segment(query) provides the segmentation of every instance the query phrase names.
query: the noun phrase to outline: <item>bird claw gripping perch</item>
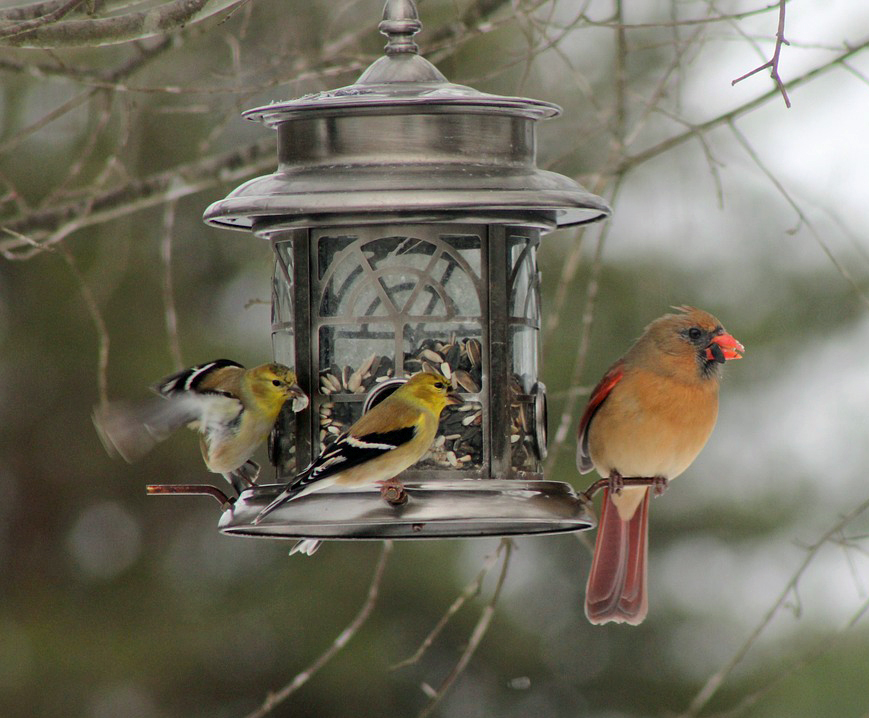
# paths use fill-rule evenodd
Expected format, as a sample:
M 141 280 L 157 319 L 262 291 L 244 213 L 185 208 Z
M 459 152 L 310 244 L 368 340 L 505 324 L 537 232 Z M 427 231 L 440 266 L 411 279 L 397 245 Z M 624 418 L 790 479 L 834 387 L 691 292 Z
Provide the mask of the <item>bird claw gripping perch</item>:
M 624 486 L 624 478 L 617 470 L 612 470 L 607 479 L 609 491 L 613 494 L 620 495 Z
M 618 475 L 618 482 L 613 482 L 613 475 L 609 477 L 600 479 L 594 482 L 583 492 L 579 495 L 586 501 L 591 502 L 593 498 L 600 490 L 609 489 L 616 493 L 620 493 L 623 488 L 640 486 L 645 487 L 653 487 L 653 491 L 656 496 L 663 494 L 668 485 L 668 481 L 663 477 L 622 477 Z
M 657 497 L 663 495 L 666 491 L 668 487 L 669 483 L 667 477 L 657 476 L 652 479 L 653 496 Z

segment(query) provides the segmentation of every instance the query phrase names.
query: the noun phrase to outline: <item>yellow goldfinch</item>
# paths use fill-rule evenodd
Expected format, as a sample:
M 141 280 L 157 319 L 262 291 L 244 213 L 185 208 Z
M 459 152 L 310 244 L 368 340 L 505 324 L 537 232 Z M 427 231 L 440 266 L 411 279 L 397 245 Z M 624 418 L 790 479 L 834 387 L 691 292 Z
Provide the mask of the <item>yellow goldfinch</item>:
M 350 486 L 380 483 L 392 479 L 419 460 L 429 449 L 436 435 L 441 412 L 448 404 L 459 404 L 463 401 L 450 391 L 450 382 L 439 374 L 421 372 L 414 375 L 404 384 L 362 416 L 312 463 L 289 483 L 284 491 L 257 516 L 255 523 L 259 522 L 281 505 L 289 501 L 333 485 Z M 297 548 L 298 552 L 311 554 L 317 548 L 302 549 L 309 543 L 306 539 Z
M 183 370 L 165 378 L 151 388 L 161 396 L 137 403 L 115 402 L 95 408 L 93 420 L 104 446 L 110 454 L 117 454 L 129 462 L 136 460 L 178 428 L 185 425 L 199 432 L 202 455 L 209 470 L 223 475 L 239 494 L 256 479 L 260 467 L 250 457 L 271 431 L 285 402 L 292 399 L 294 411 L 302 411 L 308 404 L 308 398 L 297 384 L 295 372 L 280 364 L 266 364 L 247 370 L 237 362 L 221 359 Z

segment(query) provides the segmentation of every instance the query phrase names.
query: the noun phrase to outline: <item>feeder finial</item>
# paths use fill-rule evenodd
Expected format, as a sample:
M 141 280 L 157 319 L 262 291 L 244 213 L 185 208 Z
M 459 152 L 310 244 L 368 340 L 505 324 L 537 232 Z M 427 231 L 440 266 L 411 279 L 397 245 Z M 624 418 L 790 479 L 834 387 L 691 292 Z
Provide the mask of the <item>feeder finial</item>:
M 378 26 L 379 31 L 389 39 L 385 49 L 386 55 L 407 54 L 418 54 L 419 49 L 417 44 L 413 41 L 413 36 L 421 30 L 422 26 L 414 0 L 387 0 L 384 7 L 382 22 Z

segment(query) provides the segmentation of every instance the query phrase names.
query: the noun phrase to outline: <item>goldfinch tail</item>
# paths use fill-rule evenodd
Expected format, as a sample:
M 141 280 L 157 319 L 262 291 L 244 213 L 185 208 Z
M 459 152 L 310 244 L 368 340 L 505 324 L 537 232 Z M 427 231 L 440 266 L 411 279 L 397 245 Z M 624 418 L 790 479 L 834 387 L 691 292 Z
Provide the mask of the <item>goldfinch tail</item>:
M 98 406 L 93 411 L 92 418 L 99 437 L 108 453 L 113 456 L 119 456 L 131 463 L 142 457 L 157 443 L 165 439 L 174 431 L 196 418 L 183 403 L 161 398 L 155 398 L 138 403 L 124 402 L 114 402 Z
M 318 539 L 302 539 L 295 544 L 290 551 L 288 555 L 301 554 L 311 556 L 318 550 L 322 542 Z
M 303 474 L 292 481 L 292 483 L 266 507 L 260 512 L 254 521 L 255 524 L 259 524 L 266 516 L 284 504 L 288 502 L 328 487 L 335 483 L 334 478 L 319 479 L 315 481 L 306 481 L 307 474 Z
M 280 506 L 296 497 L 301 492 L 303 487 L 298 487 L 290 486 L 282 492 L 258 514 L 253 523 L 259 525 L 262 520 Z

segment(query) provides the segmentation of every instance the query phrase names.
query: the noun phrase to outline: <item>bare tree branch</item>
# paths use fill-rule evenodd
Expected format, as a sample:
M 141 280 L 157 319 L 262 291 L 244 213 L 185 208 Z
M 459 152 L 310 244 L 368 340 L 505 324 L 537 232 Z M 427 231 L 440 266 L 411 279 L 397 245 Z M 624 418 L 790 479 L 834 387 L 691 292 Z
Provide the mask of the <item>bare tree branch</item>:
M 389 670 L 397 670 L 417 663 L 433 643 L 452 617 L 470 600 L 479 594 L 484 579 L 494 565 L 506 544 L 501 542 L 496 550 L 486 557 L 482 566 L 476 577 L 467 585 L 453 602 L 435 626 L 429 633 L 415 652 L 410 657 L 391 666 Z
M 236 4 L 237 0 L 174 0 L 160 7 L 146 11 L 105 18 L 60 22 L 22 31 L 14 26 L 8 29 L 0 44 L 31 48 L 91 47 L 139 40 L 181 29 L 187 24 L 207 17 L 221 10 Z
M 751 76 L 767 68 L 771 69 L 771 76 L 783 98 L 787 108 L 791 108 L 791 103 L 784 85 L 779 74 L 779 67 L 780 55 L 782 46 L 791 44 L 785 38 L 784 34 L 786 5 L 787 0 L 779 0 L 779 15 L 775 46 L 773 54 L 770 60 L 745 74 L 733 80 L 731 84 L 734 85 Z
M 729 661 L 710 677 L 692 700 L 687 709 L 677 718 L 696 718 L 737 666 L 745 657 L 778 612 L 786 605 L 789 598 L 797 588 L 802 577 L 822 548 L 848 524 L 869 509 L 869 499 L 865 499 L 862 503 L 840 518 L 829 528 L 825 531 L 815 543 L 811 545 L 802 563 L 784 587 L 772 605 L 764 615 L 759 623 Z
M 632 168 L 669 150 L 701 134 L 721 126 L 759 107 L 780 94 L 779 89 L 775 88 L 767 93 L 700 124 L 690 125 L 691 129 L 667 139 L 635 155 L 629 155 L 624 158 L 623 167 Z M 791 90 L 798 87 L 837 67 L 845 65 L 845 61 L 869 47 L 869 38 L 865 38 L 857 44 L 852 46 L 832 60 L 797 77 L 789 82 Z
M 781 183 L 762 161 L 745 136 L 738 130 L 733 121 L 729 121 L 729 126 L 734 135 L 757 166 L 772 183 L 776 189 L 788 203 L 797 215 L 802 225 L 806 226 L 821 249 L 844 279 L 850 284 L 862 302 L 869 307 L 869 298 L 845 266 L 835 256 L 827 243 L 816 229 L 811 221 Z
M 736 13 L 724 14 L 708 17 L 654 22 L 632 23 L 622 25 L 627 30 L 637 30 L 678 27 L 698 25 L 705 25 L 716 22 L 724 22 L 743 19 L 766 13 L 779 7 L 779 1 L 751 10 Z M 586 17 L 585 21 L 590 26 L 605 28 L 616 28 L 620 26 L 620 22 L 612 20 L 598 21 Z
M 60 256 L 69 268 L 79 286 L 80 293 L 96 330 L 98 338 L 97 382 L 100 404 L 105 405 L 108 401 L 108 383 L 107 374 L 109 357 L 110 339 L 104 318 L 94 295 L 78 266 L 72 253 L 64 246 L 46 248 L 51 252 Z M 26 243 L 37 245 L 33 240 L 25 236 L 19 236 L 18 239 Z
M 869 610 L 869 600 L 866 600 L 849 619 L 833 636 L 822 639 L 814 648 L 798 658 L 773 676 L 768 683 L 756 690 L 746 695 L 733 707 L 723 712 L 709 715 L 708 718 L 735 718 L 756 704 L 786 679 L 795 675 L 808 666 L 827 655 L 848 635 L 848 631 L 856 625 Z
M 367 620 L 376 605 L 387 562 L 393 547 L 392 540 L 383 540 L 381 553 L 372 578 L 365 601 L 357 614 L 347 627 L 337 636 L 327 650 L 304 670 L 296 675 L 289 683 L 275 693 L 269 694 L 261 706 L 246 716 L 246 718 L 261 718 L 267 715 L 304 685 L 336 655 L 356 634 Z
M 170 354 L 172 358 L 174 369 L 179 370 L 184 368 L 178 332 L 178 323 L 172 276 L 172 252 L 177 200 L 165 203 L 160 250 L 162 269 L 162 292 L 164 312 L 164 322 L 166 329 Z
M 0 23 L 21 23 L 32 20 L 51 15 L 58 12 L 68 4 L 68 0 L 47 0 L 44 2 L 36 2 L 23 4 L 15 7 L 0 9 Z
M 14 239 L 0 240 L 0 252 L 23 259 L 33 256 L 31 252 L 13 254 L 34 245 L 18 239 L 18 235 L 28 235 L 39 242 L 39 248 L 56 243 L 73 231 L 190 195 L 215 186 L 238 181 L 258 172 L 273 168 L 275 163 L 274 136 L 268 136 L 259 141 L 237 150 L 208 157 L 158 173 L 142 179 L 133 179 L 123 186 L 61 205 L 42 209 L 0 223 L 0 227 L 12 234 Z
M 84 0 L 69 0 L 43 15 L 13 23 L 0 25 L 0 39 L 13 37 L 58 21 L 78 6 L 84 2 Z
M 514 543 L 509 539 L 505 538 L 500 541 L 504 548 L 504 557 L 500 574 L 491 599 L 484 608 L 472 632 L 468 642 L 458 661 L 452 670 L 433 694 L 430 703 L 418 714 L 418 718 L 427 718 L 439 704 L 452 685 L 465 669 L 479 646 L 488 629 L 495 612 L 495 608 L 506 578 Z

